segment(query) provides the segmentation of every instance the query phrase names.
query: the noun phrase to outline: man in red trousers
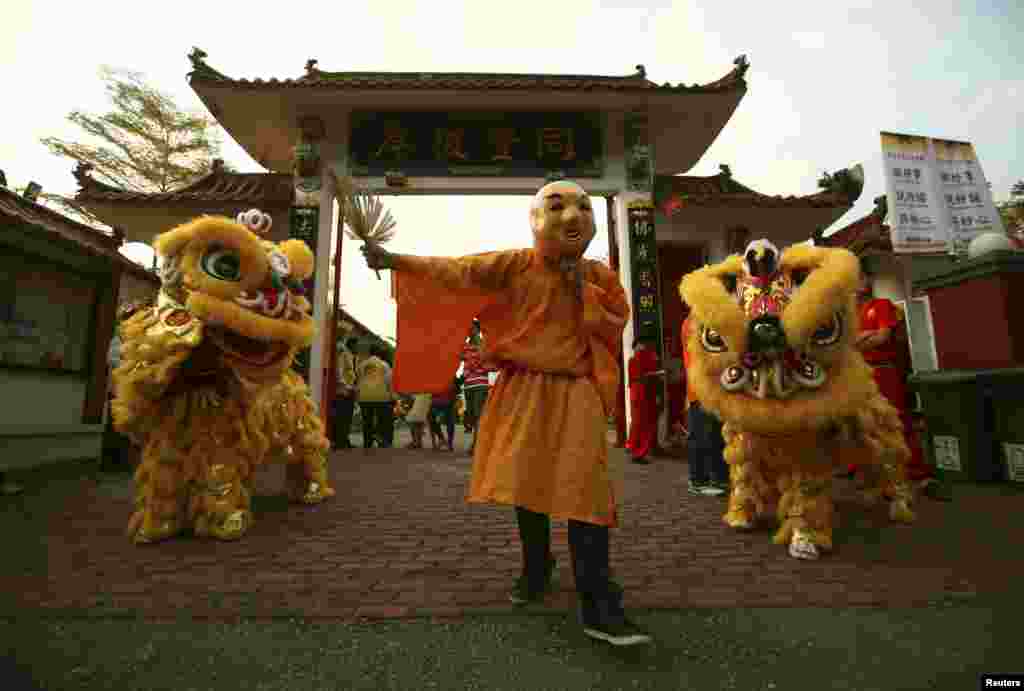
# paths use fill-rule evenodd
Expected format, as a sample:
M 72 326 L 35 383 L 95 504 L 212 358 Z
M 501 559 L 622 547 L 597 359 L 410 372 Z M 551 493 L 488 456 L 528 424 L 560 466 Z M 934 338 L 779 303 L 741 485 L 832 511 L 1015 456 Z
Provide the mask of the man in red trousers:
M 645 464 L 649 462 L 647 458 L 657 443 L 657 428 L 660 405 L 658 391 L 659 362 L 657 354 L 652 344 L 646 340 L 640 340 L 634 347 L 634 354 L 628 364 L 629 391 L 631 418 L 629 439 L 626 445 L 634 463 Z
M 920 441 L 914 429 L 912 415 L 908 405 L 908 392 L 905 384 L 908 364 L 905 351 L 906 345 L 900 337 L 901 331 L 905 327 L 903 314 L 893 302 L 887 299 L 873 297 L 871 276 L 862 270 L 858 296 L 860 332 L 856 343 L 867 362 L 872 366 L 874 378 L 882 394 L 899 412 L 904 430 L 905 439 L 912 455 L 908 469 L 908 479 L 922 488 L 925 494 L 933 498 L 947 501 L 951 499 L 947 486 L 936 479 L 934 469 L 926 463 Z M 856 466 L 851 465 L 847 470 L 852 477 L 856 472 Z

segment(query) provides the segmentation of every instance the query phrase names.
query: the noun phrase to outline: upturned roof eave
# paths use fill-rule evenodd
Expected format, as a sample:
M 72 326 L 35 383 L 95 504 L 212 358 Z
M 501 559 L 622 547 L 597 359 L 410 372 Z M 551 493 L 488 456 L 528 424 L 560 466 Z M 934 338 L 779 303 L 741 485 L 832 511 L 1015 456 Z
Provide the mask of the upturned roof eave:
M 89 175 L 90 167 L 80 164 L 72 171 L 80 187 L 74 198 L 87 206 L 112 204 L 120 208 L 161 206 L 169 204 L 206 206 L 257 203 L 273 208 L 290 206 L 293 201 L 289 175 L 277 173 L 236 173 L 223 170 L 223 160 L 216 159 L 211 171 L 197 180 L 176 190 L 165 192 L 140 192 L 118 188 L 98 180 Z M 264 188 L 238 193 L 237 189 L 247 180 L 255 179 L 262 183 Z M 280 189 L 266 188 L 264 181 L 277 182 Z
M 744 55 L 734 60 L 734 67 L 723 77 L 710 83 L 687 85 L 681 83 L 674 86 L 669 83 L 659 85 L 648 79 L 643 65 L 637 65 L 634 73 L 622 76 L 509 73 L 440 72 L 328 72 L 317 68 L 315 59 L 307 61 L 305 75 L 297 78 L 276 79 L 233 79 L 210 67 L 205 61 L 207 53 L 195 47 L 189 57 L 194 69 L 187 75 L 194 90 L 203 85 L 227 88 L 262 89 L 317 89 L 373 91 L 409 88 L 419 91 L 479 90 L 545 91 L 575 90 L 680 93 L 719 92 L 746 87 L 745 76 L 750 64 Z
M 710 134 L 700 151 L 687 151 L 676 157 L 659 157 L 667 163 L 660 173 L 685 172 L 696 163 L 731 117 L 747 89 L 745 77 L 749 64 L 743 55 L 735 61 L 735 67 L 721 79 L 702 85 L 659 85 L 637 77 L 594 77 L 566 75 L 469 75 L 475 78 L 523 78 L 583 80 L 602 80 L 603 87 L 542 89 L 536 84 L 525 84 L 515 88 L 499 88 L 493 85 L 486 88 L 455 88 L 443 82 L 445 88 L 404 88 L 393 83 L 384 87 L 366 88 L 358 84 L 313 84 L 306 78 L 287 80 L 235 80 L 205 65 L 206 54 L 197 49 L 190 56 L 194 69 L 189 74 L 190 85 L 214 117 L 237 143 L 265 168 L 281 172 L 291 171 L 290 150 L 298 131 L 298 117 L 321 110 L 377 108 L 383 110 L 443 109 L 449 107 L 451 98 L 458 98 L 467 109 L 523 109 L 558 110 L 569 108 L 588 108 L 602 110 L 625 110 L 644 107 L 652 114 L 652 124 L 661 112 L 661 121 L 678 124 L 680 113 L 701 109 L 699 102 L 707 97 L 715 103 L 703 110 L 716 120 L 697 129 Z M 280 98 L 287 90 L 302 96 L 283 108 Z M 260 133 L 253 132 L 250 124 L 254 118 L 269 123 Z M 245 111 L 245 119 L 234 117 L 231 111 Z M 307 66 L 307 72 L 314 75 L 322 73 Z M 274 95 L 269 101 L 261 94 Z M 435 73 L 430 78 L 447 76 Z

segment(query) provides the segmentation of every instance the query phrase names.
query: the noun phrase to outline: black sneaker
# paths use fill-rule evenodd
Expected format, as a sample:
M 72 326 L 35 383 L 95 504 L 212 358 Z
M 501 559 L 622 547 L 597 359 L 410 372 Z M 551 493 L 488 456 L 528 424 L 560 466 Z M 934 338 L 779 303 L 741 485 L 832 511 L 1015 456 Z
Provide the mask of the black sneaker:
M 602 640 L 616 646 L 627 646 L 647 644 L 651 643 L 652 637 L 638 627 L 629 619 L 624 616 L 609 618 L 601 622 L 590 625 L 585 624 L 583 630 L 585 635 L 598 640 Z
M 518 577 L 513 587 L 510 597 L 511 602 L 518 604 L 538 603 L 542 601 L 547 594 L 551 592 L 557 587 L 558 579 L 558 573 L 555 560 L 551 560 L 549 563 L 546 581 L 543 589 L 539 591 L 533 590 L 529 587 L 528 579 L 525 574 Z
M 652 642 L 652 637 L 635 624 L 626 616 L 621 604 L 622 590 L 611 583 L 612 590 L 607 599 L 598 604 L 591 596 L 580 596 L 578 615 L 584 634 L 594 639 L 604 641 L 616 646 L 628 646 L 646 644 Z
M 688 489 L 689 493 L 696 496 L 722 496 L 726 492 L 710 483 L 696 483 L 690 482 Z

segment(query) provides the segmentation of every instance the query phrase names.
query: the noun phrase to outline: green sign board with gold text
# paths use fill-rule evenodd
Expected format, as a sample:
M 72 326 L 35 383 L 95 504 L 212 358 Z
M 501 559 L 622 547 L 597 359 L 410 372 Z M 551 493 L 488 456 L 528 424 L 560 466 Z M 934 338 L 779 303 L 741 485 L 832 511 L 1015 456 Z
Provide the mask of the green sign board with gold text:
M 317 249 L 319 225 L 319 207 L 296 207 L 292 206 L 290 213 L 290 219 L 289 238 L 303 240 L 315 255 Z M 309 375 L 311 348 L 304 348 L 297 353 L 293 362 L 293 367 L 308 383 Z M 314 298 L 316 276 L 314 274 L 303 282 L 303 291 L 308 300 L 312 303 Z
M 603 132 L 600 112 L 561 112 L 542 113 L 520 112 L 373 112 L 357 111 L 352 114 L 350 144 L 351 173 L 356 176 L 384 176 L 391 172 L 411 176 L 465 176 L 544 177 L 554 174 L 570 178 L 600 178 L 604 171 Z
M 654 209 L 652 203 L 646 200 L 637 200 L 627 204 L 627 213 L 632 283 L 634 341 L 650 340 L 659 350 L 663 349 L 659 303 L 657 249 L 654 220 Z

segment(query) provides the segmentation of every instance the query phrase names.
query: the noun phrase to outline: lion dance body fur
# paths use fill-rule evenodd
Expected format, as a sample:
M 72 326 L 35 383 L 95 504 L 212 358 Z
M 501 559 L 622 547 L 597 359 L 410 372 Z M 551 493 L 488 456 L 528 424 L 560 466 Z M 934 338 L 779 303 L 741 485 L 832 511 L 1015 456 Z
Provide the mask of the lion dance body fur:
M 724 521 L 734 528 L 749 529 L 776 502 L 780 525 L 773 542 L 788 545 L 791 556 L 812 560 L 832 547 L 833 514 L 832 479 L 836 470 L 855 462 L 865 473 L 864 497 L 871 504 L 884 495 L 890 500 L 889 515 L 893 521 L 913 522 L 912 497 L 904 469 L 910 457 L 897 411 L 880 395 L 869 366 L 854 345 L 858 327 L 855 297 L 859 274 L 858 258 L 846 250 L 796 245 L 781 254 L 767 241 L 754 241 L 745 253 L 686 275 L 679 286 L 694 323 L 686 344 L 692 364 L 688 376 L 702 405 L 722 420 L 732 488 Z
M 128 535 L 137 543 L 155 542 L 177 535 L 190 526 L 194 534 L 227 540 L 240 538 L 252 524 L 250 501 L 253 472 L 273 459 L 287 463 L 287 491 L 291 500 L 312 505 L 335 495 L 328 482 L 326 456 L 329 444 L 305 382 L 290 367 L 296 352 L 311 343 L 314 331 L 309 302 L 301 295 L 302 281 L 313 273 L 313 255 L 305 243 L 293 239 L 278 244 L 262 239 L 249 228 L 270 227 L 270 217 L 253 209 L 235 221 L 221 217 L 201 217 L 157 237 L 154 250 L 163 257 L 162 284 L 156 305 L 135 315 L 121 325 L 122 363 L 114 372 L 115 397 L 112 404 L 113 424 L 143 449 L 136 475 L 136 509 L 129 522 Z

